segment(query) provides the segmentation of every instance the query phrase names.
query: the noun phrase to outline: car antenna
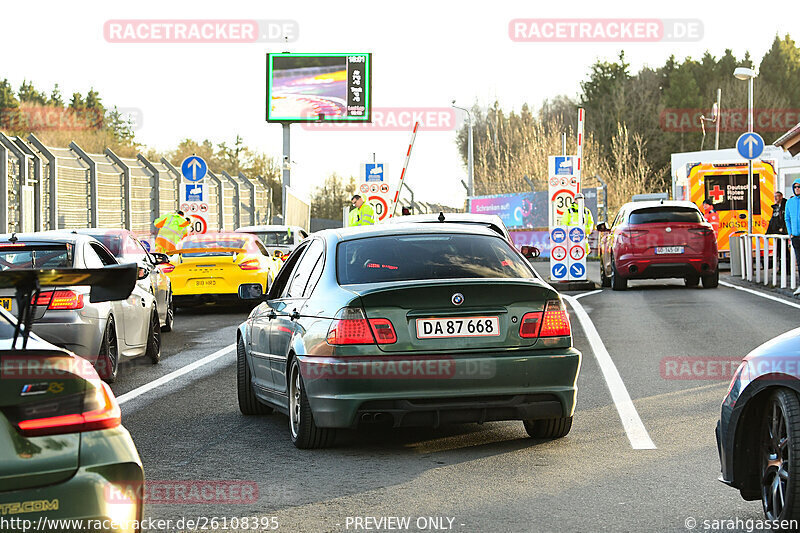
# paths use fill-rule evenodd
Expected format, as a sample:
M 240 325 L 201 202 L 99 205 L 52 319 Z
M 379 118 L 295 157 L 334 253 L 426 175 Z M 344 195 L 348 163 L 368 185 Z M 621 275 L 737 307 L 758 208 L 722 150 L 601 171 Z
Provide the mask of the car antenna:
M 14 243 L 18 242 L 18 238 L 15 231 L 9 239 L 9 242 Z
M 443 213 L 444 212 L 440 212 L 438 217 L 438 221 L 441 223 L 445 222 L 445 217 Z

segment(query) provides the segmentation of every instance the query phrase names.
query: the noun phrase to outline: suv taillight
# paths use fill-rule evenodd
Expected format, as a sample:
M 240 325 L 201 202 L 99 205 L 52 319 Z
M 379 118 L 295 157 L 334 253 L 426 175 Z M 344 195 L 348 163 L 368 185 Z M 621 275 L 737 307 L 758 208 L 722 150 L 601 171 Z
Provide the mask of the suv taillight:
M 78 397 L 72 398 L 66 397 L 48 401 L 44 404 L 29 404 L 22 407 L 20 414 L 22 418 L 16 424 L 22 434 L 26 436 L 39 436 L 81 432 L 111 428 L 121 425 L 121 410 L 107 383 L 101 382 L 99 386 L 86 393 L 83 398 Z M 45 412 L 54 413 L 54 416 L 41 417 L 35 416 Z
M 344 307 L 337 312 L 327 334 L 327 343 L 333 345 L 372 344 L 391 344 L 396 342 L 397 338 L 391 322 L 387 319 L 380 318 L 367 320 L 362 309 L 351 307 Z
M 83 299 L 84 295 L 71 290 L 57 290 L 53 291 L 46 291 L 40 292 L 38 298 L 32 303 L 36 306 L 46 306 L 51 310 L 73 310 L 82 309 L 84 305 Z
M 571 328 L 568 314 L 562 301 L 558 300 L 548 300 L 544 311 L 530 312 L 525 314 L 522 318 L 519 331 L 520 338 L 529 338 L 567 336 L 571 335 Z
M 689 232 L 703 236 L 709 236 L 714 234 L 714 233 L 713 229 L 704 227 L 700 227 L 698 228 L 689 228 Z

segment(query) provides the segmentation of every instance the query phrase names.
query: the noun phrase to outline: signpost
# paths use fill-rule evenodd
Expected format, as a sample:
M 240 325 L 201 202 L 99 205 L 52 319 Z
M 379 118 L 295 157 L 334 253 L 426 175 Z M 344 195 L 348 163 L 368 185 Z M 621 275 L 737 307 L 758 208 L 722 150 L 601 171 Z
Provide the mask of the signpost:
M 208 171 L 208 167 L 205 161 L 199 156 L 192 155 L 184 160 L 181 166 L 182 176 L 191 183 L 184 183 L 180 190 L 180 197 L 181 210 L 191 219 L 190 234 L 203 234 L 207 232 L 208 225 L 205 214 L 208 210 L 207 197 L 207 190 L 202 182 Z
M 748 195 L 747 199 L 748 233 L 753 233 L 753 172 L 753 159 L 760 157 L 764 149 L 764 142 L 762 137 L 758 134 L 752 131 L 752 119 L 749 120 L 750 131 L 741 135 L 737 140 L 736 145 L 738 153 L 744 158 L 748 160 Z

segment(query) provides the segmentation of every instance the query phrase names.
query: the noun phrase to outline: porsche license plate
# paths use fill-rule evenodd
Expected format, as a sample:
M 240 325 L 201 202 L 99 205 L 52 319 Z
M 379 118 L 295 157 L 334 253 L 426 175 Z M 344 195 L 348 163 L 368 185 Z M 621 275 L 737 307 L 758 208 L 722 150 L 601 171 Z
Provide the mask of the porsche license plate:
M 216 285 L 216 280 L 212 279 L 196 279 L 198 280 L 194 280 L 194 286 L 199 288 L 210 287 Z
M 500 336 L 499 323 L 499 317 L 471 317 L 416 319 L 416 331 L 418 339 L 437 338 L 470 337 L 487 337 Z
M 671 246 L 669 247 L 656 247 L 656 254 L 684 254 L 684 246 Z

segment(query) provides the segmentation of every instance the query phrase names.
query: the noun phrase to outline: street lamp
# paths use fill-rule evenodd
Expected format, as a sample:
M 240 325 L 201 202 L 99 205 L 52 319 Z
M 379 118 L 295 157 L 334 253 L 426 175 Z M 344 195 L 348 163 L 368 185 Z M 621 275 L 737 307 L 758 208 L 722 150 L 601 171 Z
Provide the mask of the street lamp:
M 734 72 L 734 77 L 743 81 L 748 81 L 748 133 L 753 133 L 753 80 L 756 76 L 755 70 L 744 67 L 737 67 Z M 753 234 L 753 224 L 752 220 L 753 214 L 753 164 L 752 159 L 748 159 L 748 207 L 748 233 Z
M 455 100 L 453 100 L 451 104 L 453 108 L 461 110 L 467 114 L 468 122 L 468 181 L 467 192 L 468 196 L 473 196 L 474 192 L 473 154 L 473 123 L 472 116 L 469 110 L 455 105 Z

